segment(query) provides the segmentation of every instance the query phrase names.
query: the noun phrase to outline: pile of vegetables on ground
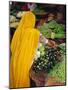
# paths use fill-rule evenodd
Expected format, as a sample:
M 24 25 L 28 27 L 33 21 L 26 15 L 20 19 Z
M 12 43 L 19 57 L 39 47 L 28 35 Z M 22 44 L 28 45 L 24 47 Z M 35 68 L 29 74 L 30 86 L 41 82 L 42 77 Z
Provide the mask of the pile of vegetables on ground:
M 57 66 L 53 67 L 53 69 L 49 72 L 49 76 L 55 77 L 59 80 L 58 81 L 66 83 L 65 82 L 65 76 L 66 78 L 65 73 L 65 58 L 64 56 L 62 61 L 63 62 L 61 62 L 55 65 Z
M 55 38 L 65 38 L 65 26 L 62 24 L 57 23 L 55 20 L 53 20 L 47 23 L 45 23 L 41 26 L 39 28 L 40 31 L 45 37 L 54 39 Z
M 61 82 L 65 82 L 65 43 L 63 43 L 57 46 L 59 47 L 55 48 L 52 48 L 47 46 L 43 46 L 45 45 L 40 43 L 39 47 L 37 51 L 37 53 L 35 57 L 35 60 L 33 64 L 32 68 L 35 73 L 38 73 L 39 71 L 43 72 L 42 71 L 49 74 L 47 75 L 50 76 L 58 78 L 59 81 Z

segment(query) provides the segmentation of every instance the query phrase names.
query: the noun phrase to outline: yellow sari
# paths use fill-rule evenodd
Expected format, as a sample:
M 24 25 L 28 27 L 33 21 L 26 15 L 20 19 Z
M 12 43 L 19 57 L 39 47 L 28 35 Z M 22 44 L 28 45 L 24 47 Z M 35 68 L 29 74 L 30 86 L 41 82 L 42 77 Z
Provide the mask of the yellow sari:
M 18 27 L 15 32 L 12 40 L 10 50 L 11 48 L 11 53 L 10 68 L 10 88 L 17 88 L 30 87 L 30 84 L 29 71 L 31 67 L 35 53 L 38 46 L 39 39 L 40 33 L 37 29 L 34 28 L 35 24 L 35 16 L 32 12 L 28 11 L 24 13 Z

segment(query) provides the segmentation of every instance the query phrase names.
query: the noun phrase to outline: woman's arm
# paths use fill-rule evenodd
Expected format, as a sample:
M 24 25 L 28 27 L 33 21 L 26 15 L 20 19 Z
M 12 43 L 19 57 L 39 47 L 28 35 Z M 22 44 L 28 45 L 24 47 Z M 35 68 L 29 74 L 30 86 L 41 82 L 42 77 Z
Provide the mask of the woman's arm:
M 46 46 L 46 44 L 51 47 L 56 47 L 57 45 L 55 41 L 51 40 L 50 40 L 46 38 L 41 34 L 40 35 L 40 42 L 44 43 Z

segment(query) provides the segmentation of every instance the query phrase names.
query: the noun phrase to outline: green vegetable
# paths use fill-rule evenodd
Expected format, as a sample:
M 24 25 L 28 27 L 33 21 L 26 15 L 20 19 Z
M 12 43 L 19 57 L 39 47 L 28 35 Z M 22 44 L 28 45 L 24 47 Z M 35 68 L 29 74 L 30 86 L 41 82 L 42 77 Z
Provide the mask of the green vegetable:
M 55 33 L 53 31 L 51 34 L 51 38 L 54 39 L 55 35 Z
M 65 52 L 66 48 L 65 43 L 63 43 L 58 46 L 65 54 Z
M 61 37 L 65 38 L 65 37 L 64 33 L 56 33 L 55 36 L 55 38 L 61 38 Z
M 54 20 L 53 20 L 49 22 L 44 24 L 45 25 L 40 26 L 39 29 L 42 34 L 47 38 L 64 38 L 65 36 L 64 25 L 60 24 L 59 24 Z M 52 37 L 52 35 L 50 34 L 54 33 L 54 37 Z
M 54 68 L 53 66 L 53 69 L 49 72 L 49 76 L 55 77 L 58 78 L 58 81 L 65 82 L 65 76 L 66 78 L 65 73 L 65 55 L 62 61 L 62 62 L 56 64 Z
M 36 7 L 33 11 L 35 14 L 40 13 L 44 13 L 45 11 L 41 8 L 40 7 Z
M 41 52 L 45 50 L 45 46 L 42 44 L 39 49 L 40 53 Z
M 43 45 L 37 50 L 40 50 L 41 55 L 38 59 L 34 61 L 33 65 L 33 69 L 36 73 L 40 71 L 43 71 L 48 73 L 55 65 L 56 64 L 59 62 L 58 54 L 57 53 L 61 54 L 60 53 L 60 52 L 56 47 L 56 49 L 48 47 L 49 48 L 44 47 L 44 45 Z M 60 55 L 60 57 L 61 57 L 61 56 Z

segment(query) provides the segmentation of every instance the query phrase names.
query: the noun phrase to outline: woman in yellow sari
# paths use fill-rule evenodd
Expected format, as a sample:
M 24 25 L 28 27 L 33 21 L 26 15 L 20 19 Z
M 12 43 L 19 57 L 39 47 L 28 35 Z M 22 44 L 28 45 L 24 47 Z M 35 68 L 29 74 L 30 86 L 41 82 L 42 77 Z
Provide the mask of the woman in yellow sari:
M 38 46 L 40 36 L 40 32 L 36 29 L 34 28 L 35 26 L 35 16 L 32 12 L 28 11 L 24 13 L 18 27 L 15 32 L 12 40 L 10 50 L 11 48 L 11 53 L 10 68 L 10 88 L 17 88 L 30 87 L 30 84 L 29 71 L 31 67 L 34 57 L 34 56 L 36 52 L 36 50 Z M 51 43 L 47 43 L 50 44 L 51 46 Z

